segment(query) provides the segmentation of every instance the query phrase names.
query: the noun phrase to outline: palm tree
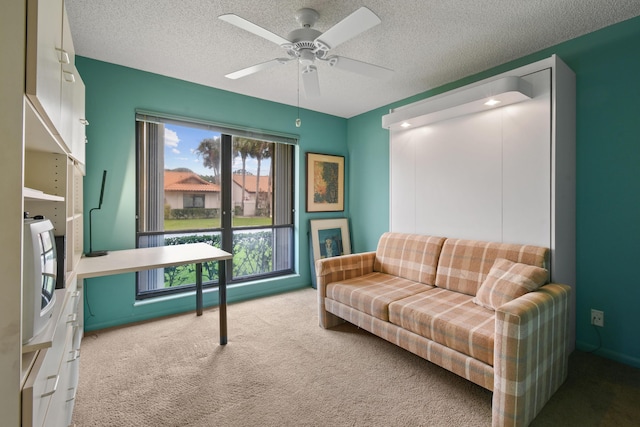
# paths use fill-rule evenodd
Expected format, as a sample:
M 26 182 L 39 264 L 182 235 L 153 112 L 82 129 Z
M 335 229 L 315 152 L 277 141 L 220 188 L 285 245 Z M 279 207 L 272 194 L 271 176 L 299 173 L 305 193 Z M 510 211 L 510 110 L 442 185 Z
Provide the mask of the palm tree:
M 195 152 L 198 157 L 202 156 L 203 160 L 203 166 L 214 170 L 214 177 L 218 177 L 220 172 L 221 146 L 221 141 L 219 136 L 214 138 L 206 138 L 201 141 L 195 151 Z
M 260 193 L 260 184 L 261 164 L 262 160 L 271 157 L 271 143 L 264 141 L 255 141 L 255 144 L 252 157 L 257 160 L 257 176 L 256 180 L 257 184 L 256 193 L 256 208 L 259 209 Z M 269 212 L 266 213 L 269 214 Z
M 244 216 L 245 209 L 244 198 L 246 185 L 245 181 L 246 179 L 246 160 L 252 153 L 255 140 L 250 139 L 241 137 L 234 137 L 234 141 L 233 143 L 234 149 L 234 153 L 238 153 L 242 160 L 242 188 L 241 207 L 242 213 Z

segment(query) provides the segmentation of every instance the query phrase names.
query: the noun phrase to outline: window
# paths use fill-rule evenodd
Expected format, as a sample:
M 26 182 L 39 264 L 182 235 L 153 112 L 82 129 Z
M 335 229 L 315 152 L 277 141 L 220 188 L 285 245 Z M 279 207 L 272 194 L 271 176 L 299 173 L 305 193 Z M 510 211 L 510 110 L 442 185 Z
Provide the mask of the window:
M 183 193 L 183 208 L 204 208 L 204 202 L 205 198 L 204 194 L 191 194 L 188 192 Z
M 198 242 L 204 242 L 231 252 L 233 256 L 227 279 L 230 283 L 246 281 L 292 273 L 294 248 L 293 182 L 295 140 L 287 136 L 259 134 L 208 123 L 137 113 L 137 247 L 146 247 Z M 138 299 L 195 289 L 195 264 L 154 270 L 138 273 L 136 294 Z M 214 286 L 217 282 L 217 262 L 203 264 L 203 281 L 205 286 Z

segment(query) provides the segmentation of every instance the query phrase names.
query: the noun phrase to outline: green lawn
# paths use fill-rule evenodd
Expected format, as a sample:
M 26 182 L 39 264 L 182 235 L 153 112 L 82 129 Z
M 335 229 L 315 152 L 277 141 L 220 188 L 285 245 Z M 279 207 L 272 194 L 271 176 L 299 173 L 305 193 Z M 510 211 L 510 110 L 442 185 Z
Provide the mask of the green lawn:
M 218 228 L 220 227 L 220 218 L 209 218 L 207 219 L 165 219 L 164 224 L 164 230 L 167 231 L 186 230 L 195 229 Z M 233 227 L 262 226 L 268 226 L 272 224 L 270 217 L 233 217 Z

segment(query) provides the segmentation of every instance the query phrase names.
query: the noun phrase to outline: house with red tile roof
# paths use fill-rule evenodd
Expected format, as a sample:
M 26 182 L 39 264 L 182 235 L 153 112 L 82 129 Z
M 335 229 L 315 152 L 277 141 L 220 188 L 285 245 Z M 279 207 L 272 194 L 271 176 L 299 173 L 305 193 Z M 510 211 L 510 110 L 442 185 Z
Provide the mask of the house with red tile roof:
M 193 172 L 189 171 L 180 171 L 164 170 L 164 198 L 165 205 L 169 205 L 171 209 L 198 208 L 220 208 L 220 186 L 205 180 Z
M 200 208 L 220 208 L 220 185 L 206 181 L 194 172 L 185 171 L 164 170 L 164 191 L 165 205 L 169 205 L 171 209 Z M 242 193 L 243 174 L 233 174 L 232 204 L 236 207 L 242 206 L 242 200 L 244 196 L 244 216 L 254 216 L 256 212 L 256 199 L 259 188 L 260 206 L 264 208 L 270 205 L 269 201 L 271 193 L 270 176 L 261 176 L 258 183 L 258 176 L 246 174 L 244 179 L 245 189 Z
M 258 179 L 257 175 L 246 174 L 244 177 L 244 216 L 256 216 L 256 202 L 259 189 L 259 207 L 266 210 L 271 204 L 271 185 L 270 176 L 261 174 L 258 187 Z M 233 173 L 233 200 L 234 206 L 242 206 L 241 200 L 242 194 L 243 175 L 240 173 Z

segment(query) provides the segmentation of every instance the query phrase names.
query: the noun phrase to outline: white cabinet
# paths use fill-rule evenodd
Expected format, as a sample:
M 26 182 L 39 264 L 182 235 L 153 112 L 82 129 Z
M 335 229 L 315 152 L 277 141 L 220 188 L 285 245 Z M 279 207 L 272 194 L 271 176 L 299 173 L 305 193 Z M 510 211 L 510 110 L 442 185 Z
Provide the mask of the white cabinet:
M 84 116 L 84 97 L 85 87 L 75 67 L 75 52 L 63 0 L 28 0 L 27 29 L 26 93 L 52 134 L 56 136 L 65 151 L 71 154 L 80 164 L 84 165 L 84 127 L 87 123 Z
M 82 253 L 83 237 L 82 187 L 83 169 L 67 152 L 54 152 L 61 147 L 49 136 L 49 151 L 45 151 L 41 140 L 26 139 L 23 198 L 25 210 L 32 215 L 42 215 L 51 220 L 55 227 L 54 234 L 63 237 L 65 248 L 58 253 L 58 262 L 64 263 L 64 280 L 66 288 L 56 290 L 56 311 L 49 327 L 22 348 L 24 386 L 22 392 L 22 426 L 67 426 L 71 419 L 78 377 L 80 341 L 83 333 L 82 290 L 77 287 L 75 271 Z M 25 126 L 32 128 L 38 124 L 28 119 Z M 37 133 L 44 136 L 44 132 L 29 132 L 30 136 Z M 25 100 L 26 107 L 30 108 L 29 101 Z
M 85 162 L 85 144 L 86 140 L 85 127 L 88 123 L 84 115 L 85 107 L 85 86 L 83 81 L 75 66 L 75 51 L 68 22 L 66 11 L 63 10 L 62 45 L 67 59 L 61 65 L 62 72 L 61 87 L 61 109 L 60 136 L 70 150 L 70 155 L 83 166 Z
M 38 351 L 34 364 L 22 390 L 22 427 L 42 426 L 51 427 L 64 427 L 69 425 L 71 417 L 77 384 L 82 324 L 79 307 L 81 293 L 76 287 L 75 277 L 66 289 L 60 289 L 56 291 L 58 303 L 52 325 L 39 336 L 33 340 L 37 341 L 29 346 L 46 346 Z M 25 350 L 30 351 L 29 347 L 25 345 Z
M 27 58 L 26 81 L 26 92 L 38 110 L 55 130 L 58 134 L 61 117 L 61 64 L 66 58 L 62 43 L 63 0 L 28 0 L 27 5 Z
M 73 106 L 71 118 L 71 154 L 76 161 L 84 168 L 85 162 L 86 127 L 89 123 L 85 117 L 85 85 L 76 68 L 74 72 L 75 79 L 73 83 L 73 95 L 72 100 Z
M 33 215 L 42 215 L 53 222 L 55 236 L 64 243 L 64 249 L 58 251 L 58 263 L 64 263 L 62 278 L 66 288 L 56 290 L 55 312 L 48 327 L 44 331 L 22 347 L 22 366 L 20 372 L 22 426 L 68 426 L 71 420 L 78 378 L 80 345 L 83 332 L 82 289 L 77 283 L 76 269 L 83 250 L 83 188 L 85 135 L 84 98 L 85 87 L 75 67 L 73 45 L 62 0 L 27 0 L 27 15 L 25 81 L 25 93 L 23 98 L 24 142 L 22 157 L 24 161 L 22 197 L 24 210 Z
M 63 10 L 61 22 L 61 27 L 62 36 L 61 40 L 62 46 L 63 58 L 60 65 L 60 79 L 61 93 L 60 97 L 61 113 L 60 121 L 56 126 L 62 139 L 72 151 L 72 140 L 73 118 L 74 112 L 73 103 L 76 77 L 75 62 L 75 51 L 72 40 L 66 12 Z
M 75 271 L 82 253 L 83 207 L 82 196 L 83 170 L 70 153 L 64 151 L 53 136 L 47 132 L 34 107 L 25 99 L 25 124 L 24 181 L 23 197 L 24 207 L 31 215 L 42 215 L 53 222 L 55 235 L 63 238 L 66 247 L 58 253 L 58 263 L 64 263 L 64 280 L 66 288 L 56 290 L 56 311 L 49 326 L 40 334 L 22 348 L 23 353 L 22 426 L 67 426 L 71 419 L 78 377 L 80 340 L 83 332 L 82 299 L 82 290 L 77 287 Z

